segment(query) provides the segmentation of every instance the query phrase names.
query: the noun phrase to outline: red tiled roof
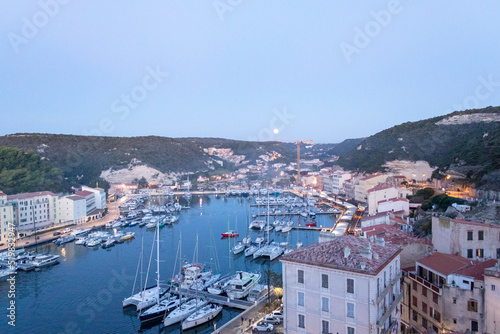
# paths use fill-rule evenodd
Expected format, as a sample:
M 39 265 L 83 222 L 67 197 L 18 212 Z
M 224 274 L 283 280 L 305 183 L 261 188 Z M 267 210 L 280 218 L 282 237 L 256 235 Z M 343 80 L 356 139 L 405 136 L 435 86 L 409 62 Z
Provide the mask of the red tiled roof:
M 437 252 L 416 261 L 418 263 L 427 267 L 445 276 L 447 276 L 453 273 L 468 276 L 474 277 L 475 279 L 482 280 L 485 269 L 494 266 L 498 260 L 479 261 L 467 259 L 457 255 L 438 253 Z
M 55 196 L 57 195 L 49 191 L 44 191 L 40 192 L 24 193 L 12 195 L 8 195 L 8 200 L 21 199 L 26 199 L 41 196 L 48 196 L 46 195 Z
M 377 185 L 368 190 L 368 192 L 371 192 L 383 190 L 391 188 L 396 188 L 392 185 L 387 183 L 381 183 Z
M 78 191 L 74 193 L 76 194 L 75 195 L 79 196 L 86 197 L 90 195 L 92 195 L 95 193 L 88 191 Z
M 398 217 L 389 217 L 389 220 L 394 222 L 398 224 L 408 225 L 408 223 L 404 220 Z
M 404 246 L 410 244 L 419 243 L 431 245 L 432 244 L 430 240 L 415 237 L 404 232 L 400 228 L 396 226 L 385 224 L 378 224 L 372 226 L 361 228 L 367 237 L 373 236 L 382 237 L 387 243 Z
M 0 192 L 0 196 L 8 196 L 6 194 L 1 191 Z
M 284 256 L 281 261 L 288 262 L 286 261 L 315 265 L 335 269 L 358 272 L 371 275 L 375 275 L 383 269 L 385 265 L 401 252 L 401 247 L 397 245 L 389 245 L 381 246 L 364 238 L 360 238 L 353 236 L 342 236 L 336 238 L 332 241 L 321 243 L 317 243 L 300 248 Z M 371 259 L 365 257 L 361 254 L 369 249 L 371 249 L 372 255 Z M 345 257 L 345 249 L 349 249 L 349 256 Z

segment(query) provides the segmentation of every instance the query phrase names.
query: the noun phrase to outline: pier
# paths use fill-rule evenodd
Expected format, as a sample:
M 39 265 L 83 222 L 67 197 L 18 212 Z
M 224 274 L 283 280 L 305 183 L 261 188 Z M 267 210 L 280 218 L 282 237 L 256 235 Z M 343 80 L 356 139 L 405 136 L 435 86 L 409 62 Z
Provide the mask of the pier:
M 255 305 L 257 303 L 244 300 L 236 299 L 230 299 L 230 297 L 211 294 L 205 291 L 199 291 L 184 289 L 180 289 L 180 294 L 184 296 L 188 296 L 192 297 L 195 295 L 200 298 L 204 299 L 208 301 L 229 307 L 244 310 L 246 310 Z M 178 293 L 178 287 L 176 293 Z

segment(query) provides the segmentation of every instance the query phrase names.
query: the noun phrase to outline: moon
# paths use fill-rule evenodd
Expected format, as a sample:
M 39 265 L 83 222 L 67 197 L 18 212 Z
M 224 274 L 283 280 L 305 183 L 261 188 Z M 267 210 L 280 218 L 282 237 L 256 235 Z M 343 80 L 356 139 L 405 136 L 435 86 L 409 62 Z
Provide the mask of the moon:
M 274 134 L 278 134 L 279 132 L 279 131 L 276 127 L 273 131 Z

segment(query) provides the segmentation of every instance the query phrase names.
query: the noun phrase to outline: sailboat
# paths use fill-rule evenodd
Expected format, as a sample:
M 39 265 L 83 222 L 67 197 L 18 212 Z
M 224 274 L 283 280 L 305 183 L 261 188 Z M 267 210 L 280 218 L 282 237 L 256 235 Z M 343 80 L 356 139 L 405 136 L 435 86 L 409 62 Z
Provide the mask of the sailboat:
M 242 242 L 245 247 L 251 246 L 252 240 L 249 234 L 248 235 L 249 225 L 248 212 L 246 212 L 247 228 L 247 233 L 245 237 L 243 238 Z
M 187 188 L 188 186 L 186 193 L 185 191 L 183 195 L 188 199 L 189 199 L 193 196 L 192 195 L 190 191 L 190 187 L 189 174 L 187 177 Z
M 184 330 L 198 326 L 203 324 L 215 318 L 222 310 L 222 306 L 215 304 L 211 303 L 199 309 L 189 316 L 182 324 L 182 329 Z
M 230 227 L 229 217 L 228 220 L 228 231 L 221 233 L 223 239 L 224 238 L 232 238 L 240 236 L 238 235 L 240 234 L 236 231 L 238 230 L 231 230 Z M 236 222 L 235 228 L 237 229 L 237 219 Z

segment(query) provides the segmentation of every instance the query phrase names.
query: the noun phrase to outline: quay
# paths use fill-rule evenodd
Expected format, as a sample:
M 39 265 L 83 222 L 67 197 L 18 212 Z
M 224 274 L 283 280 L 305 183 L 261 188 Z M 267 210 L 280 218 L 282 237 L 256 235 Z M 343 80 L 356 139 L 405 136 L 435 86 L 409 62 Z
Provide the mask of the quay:
M 180 294 L 184 296 L 188 296 L 192 297 L 194 294 L 201 298 L 211 302 L 226 306 L 228 307 L 235 308 L 242 310 L 246 310 L 256 305 L 257 303 L 244 300 L 236 299 L 230 299 L 229 297 L 211 294 L 205 291 L 196 291 L 185 289 L 180 289 Z M 176 293 L 179 293 L 179 289 L 176 289 Z M 267 293 L 265 295 L 267 298 Z

